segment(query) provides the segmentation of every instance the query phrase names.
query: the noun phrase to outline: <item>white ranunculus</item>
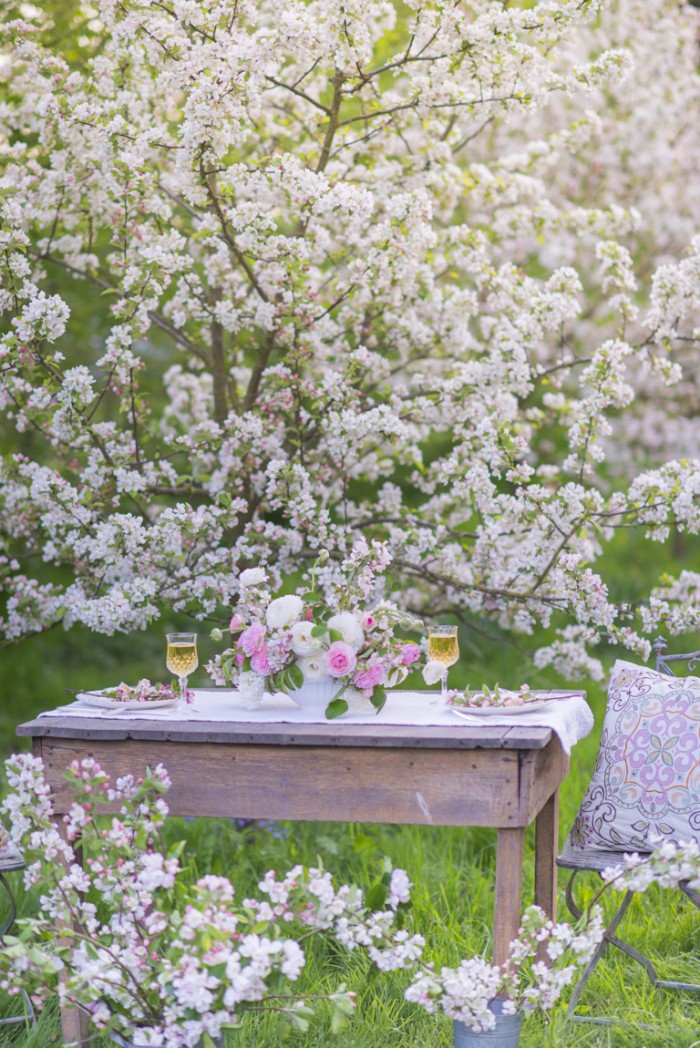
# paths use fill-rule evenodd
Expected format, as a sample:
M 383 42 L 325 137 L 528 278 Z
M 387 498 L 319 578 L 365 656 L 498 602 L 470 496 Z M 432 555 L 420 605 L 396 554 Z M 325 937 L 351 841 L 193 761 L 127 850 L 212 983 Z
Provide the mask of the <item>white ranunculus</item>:
M 426 684 L 432 685 L 440 681 L 445 671 L 445 667 L 444 664 L 436 660 L 429 660 L 426 664 L 423 670 L 423 677 Z
M 359 651 L 364 642 L 364 634 L 361 626 L 355 615 L 350 612 L 342 612 L 335 615 L 329 619 L 327 624 L 329 628 L 337 629 L 341 634 L 343 641 L 353 648 L 354 651 Z
M 329 680 L 330 678 L 323 666 L 323 653 L 297 658 L 297 664 L 302 671 L 305 681 L 310 682 L 317 682 Z
M 297 595 L 288 595 L 272 600 L 267 609 L 266 616 L 267 625 L 272 629 L 289 627 L 299 619 L 303 609 L 303 601 Z
M 314 626 L 314 622 L 301 621 L 295 623 L 291 629 L 291 648 L 294 654 L 301 657 L 310 656 L 319 651 L 324 647 L 321 638 L 311 636 Z
M 263 568 L 257 567 L 246 569 L 239 575 L 239 585 L 243 588 L 249 587 L 263 583 L 267 580 L 267 575 Z

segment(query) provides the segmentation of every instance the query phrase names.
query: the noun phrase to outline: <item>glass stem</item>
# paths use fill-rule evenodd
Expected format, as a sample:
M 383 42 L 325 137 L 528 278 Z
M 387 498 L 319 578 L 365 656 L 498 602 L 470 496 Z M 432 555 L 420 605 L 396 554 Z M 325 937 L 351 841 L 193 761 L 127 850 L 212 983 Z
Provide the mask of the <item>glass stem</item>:
M 447 684 L 448 672 L 448 667 L 445 667 L 441 680 L 441 700 L 443 704 L 447 704 L 448 694 Z
M 186 698 L 187 690 L 187 677 L 179 677 L 178 680 L 179 680 L 180 694 L 181 703 L 186 704 L 187 700 Z

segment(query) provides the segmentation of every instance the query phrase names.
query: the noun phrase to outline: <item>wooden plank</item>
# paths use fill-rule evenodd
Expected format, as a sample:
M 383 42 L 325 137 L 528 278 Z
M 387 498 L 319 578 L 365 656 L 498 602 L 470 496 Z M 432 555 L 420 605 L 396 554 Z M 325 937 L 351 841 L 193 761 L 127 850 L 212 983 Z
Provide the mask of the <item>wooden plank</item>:
M 89 1037 L 88 1019 L 86 1013 L 74 1006 L 63 1006 L 60 1010 L 62 1038 L 64 1047 L 73 1046 L 80 1048 L 88 1045 Z M 62 837 L 66 838 L 66 827 L 61 817 L 55 815 L 52 820 L 57 831 Z M 81 863 L 81 851 L 75 847 L 75 843 L 71 842 L 77 861 Z M 66 973 L 59 973 L 59 981 L 63 981 Z M 63 923 L 62 927 L 66 928 L 71 925 Z
M 454 727 L 431 726 L 314 724 L 238 724 L 230 722 L 134 721 L 96 717 L 77 718 L 56 716 L 37 719 L 20 725 L 17 729 L 18 736 L 95 740 L 137 740 L 205 743 L 258 745 L 380 748 L 493 749 L 544 749 L 552 737 L 552 729 L 536 726 L 517 729 L 505 727 L 471 725 L 456 723 Z
M 520 926 L 521 910 L 523 854 L 524 846 L 524 829 L 499 828 L 497 839 L 496 880 L 494 908 L 493 963 L 502 965 L 509 955 L 509 945 L 516 937 Z
M 558 790 L 555 790 L 540 811 L 536 818 L 535 843 L 535 871 L 534 898 L 535 904 L 541 907 L 553 921 L 556 917 L 557 877 L 556 857 L 558 853 Z
M 424 749 L 383 751 L 379 760 L 374 749 L 356 747 L 342 752 L 311 747 L 188 745 L 159 741 L 43 740 L 43 755 L 57 813 L 67 810 L 70 798 L 62 773 L 72 760 L 93 755 L 110 775 L 141 774 L 147 765 L 164 764 L 174 782 L 167 798 L 171 813 L 179 815 L 377 822 L 469 826 L 518 826 L 519 755 L 515 751 L 481 750 L 468 751 Z
M 533 821 L 566 776 L 569 765 L 569 759 L 564 753 L 557 735 L 553 736 L 545 748 L 524 754 L 521 771 L 522 779 L 520 792 L 521 814 L 521 825 L 527 825 Z

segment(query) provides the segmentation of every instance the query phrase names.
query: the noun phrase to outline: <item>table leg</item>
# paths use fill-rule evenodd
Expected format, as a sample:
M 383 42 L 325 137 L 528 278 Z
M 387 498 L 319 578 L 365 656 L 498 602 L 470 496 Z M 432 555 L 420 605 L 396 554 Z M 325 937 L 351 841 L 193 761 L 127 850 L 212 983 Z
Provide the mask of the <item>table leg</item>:
M 556 917 L 557 871 L 555 859 L 558 852 L 558 790 L 555 791 L 536 817 L 535 842 L 535 877 L 534 892 L 535 904 L 541 907 L 553 921 Z
M 80 1048 L 88 1043 L 89 1033 L 87 1015 L 77 1007 L 71 1006 L 62 1006 L 60 1010 L 62 1037 L 63 1046 L 76 1046 Z M 61 836 L 65 837 L 65 826 L 62 815 L 55 815 L 52 820 Z M 71 842 L 78 863 L 82 861 L 82 850 L 75 842 Z
M 499 828 L 497 837 L 496 882 L 494 912 L 493 957 L 494 963 L 500 965 L 507 959 L 509 952 L 509 945 L 516 937 L 520 926 L 521 910 L 524 834 L 524 828 Z

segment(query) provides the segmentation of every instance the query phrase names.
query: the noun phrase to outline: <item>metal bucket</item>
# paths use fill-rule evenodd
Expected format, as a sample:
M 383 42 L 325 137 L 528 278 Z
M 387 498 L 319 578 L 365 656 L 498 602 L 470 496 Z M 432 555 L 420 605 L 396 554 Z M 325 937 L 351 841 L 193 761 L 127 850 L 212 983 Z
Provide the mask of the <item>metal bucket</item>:
M 518 1048 L 522 1024 L 522 1015 L 502 1015 L 503 1001 L 494 1000 L 489 1007 L 496 1016 L 496 1024 L 494 1030 L 482 1031 L 474 1031 L 460 1021 L 454 1021 L 454 1042 L 455 1048 Z

